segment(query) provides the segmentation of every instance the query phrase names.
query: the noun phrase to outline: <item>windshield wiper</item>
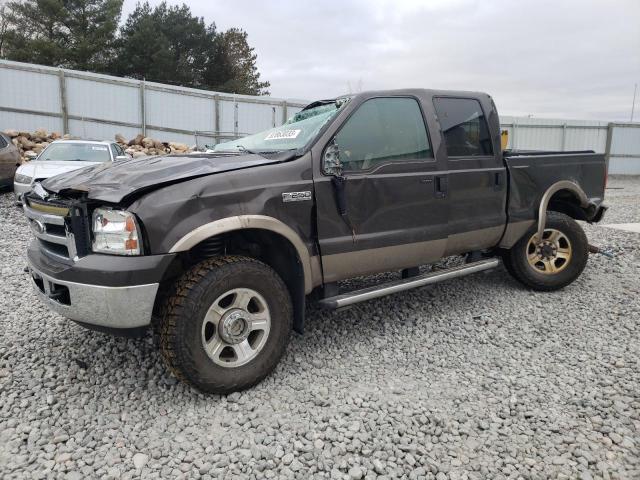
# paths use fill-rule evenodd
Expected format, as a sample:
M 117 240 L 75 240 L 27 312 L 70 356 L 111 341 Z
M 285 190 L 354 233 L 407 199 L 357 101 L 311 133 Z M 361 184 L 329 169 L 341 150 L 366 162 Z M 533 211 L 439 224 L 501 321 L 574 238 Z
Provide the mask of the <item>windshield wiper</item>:
M 236 145 L 236 146 L 240 152 L 252 154 L 260 154 L 260 152 L 248 149 L 245 146 L 241 145 Z
M 246 153 L 262 155 L 267 154 L 277 154 L 279 153 L 293 151 L 298 150 L 298 148 L 281 149 L 269 150 L 261 150 L 263 151 L 246 149 L 245 147 L 241 145 L 237 145 L 236 147 L 238 147 L 240 152 Z
M 243 145 L 238 144 L 240 145 L 236 145 L 237 152 L 242 153 L 253 154 L 258 155 L 264 157 L 267 155 L 276 155 L 281 154 L 285 152 L 296 152 L 300 149 L 296 148 L 285 149 L 271 150 L 265 150 L 263 151 L 248 149 Z M 230 150 L 221 150 L 215 151 L 215 150 L 211 153 L 236 153 L 236 151 Z

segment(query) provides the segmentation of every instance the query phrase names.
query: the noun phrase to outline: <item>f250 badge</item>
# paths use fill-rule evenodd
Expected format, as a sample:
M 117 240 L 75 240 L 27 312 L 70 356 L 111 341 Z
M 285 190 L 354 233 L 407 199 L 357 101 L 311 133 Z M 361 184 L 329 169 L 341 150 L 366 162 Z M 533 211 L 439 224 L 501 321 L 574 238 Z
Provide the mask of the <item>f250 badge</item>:
M 303 191 L 301 192 L 288 192 L 282 193 L 282 198 L 283 202 L 309 201 L 312 200 L 311 191 Z

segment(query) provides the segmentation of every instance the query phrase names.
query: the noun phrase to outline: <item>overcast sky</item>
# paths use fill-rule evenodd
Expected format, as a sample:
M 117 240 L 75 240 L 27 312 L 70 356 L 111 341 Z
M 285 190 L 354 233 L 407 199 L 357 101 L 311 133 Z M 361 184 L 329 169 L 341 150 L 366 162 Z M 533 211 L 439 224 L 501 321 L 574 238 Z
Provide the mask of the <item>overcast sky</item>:
M 634 85 L 640 82 L 640 0 L 579 1 L 509 0 L 369 0 L 307 1 L 301 0 L 253 1 L 191 0 L 189 4 L 194 14 L 204 17 L 207 23 L 214 21 L 220 29 L 240 27 L 246 30 L 258 56 L 258 66 L 263 78 L 271 82 L 271 96 L 308 99 L 326 98 L 352 91 L 412 87 L 481 90 L 492 94 L 502 114 L 629 121 Z M 123 19 L 134 7 L 137 0 L 125 0 Z M 636 98 L 636 120 L 640 120 L 640 98 Z M 150 0 L 153 6 L 160 0 Z

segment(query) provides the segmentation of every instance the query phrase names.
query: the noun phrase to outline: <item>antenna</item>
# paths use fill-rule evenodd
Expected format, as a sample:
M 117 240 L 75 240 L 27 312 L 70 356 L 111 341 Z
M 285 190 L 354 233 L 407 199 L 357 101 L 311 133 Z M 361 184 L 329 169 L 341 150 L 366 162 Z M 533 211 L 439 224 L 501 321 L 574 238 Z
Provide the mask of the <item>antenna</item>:
M 636 97 L 637 88 L 637 84 L 638 83 L 634 84 L 634 91 L 632 105 L 631 113 L 630 122 L 633 122 L 634 112 L 635 103 Z

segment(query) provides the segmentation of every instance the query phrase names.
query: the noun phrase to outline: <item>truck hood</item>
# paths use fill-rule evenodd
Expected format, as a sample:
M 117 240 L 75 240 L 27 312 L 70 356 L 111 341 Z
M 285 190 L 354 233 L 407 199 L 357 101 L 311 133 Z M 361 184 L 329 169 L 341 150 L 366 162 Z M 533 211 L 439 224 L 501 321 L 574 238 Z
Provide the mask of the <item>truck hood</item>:
M 145 191 L 155 190 L 165 185 L 206 175 L 281 162 L 293 158 L 293 152 L 288 151 L 269 155 L 265 157 L 255 154 L 244 153 L 240 154 L 200 154 L 172 155 L 134 159 L 113 163 L 106 163 L 78 170 L 46 180 L 42 184 L 46 190 L 63 194 L 70 191 L 87 192 L 88 198 L 117 204 L 127 197 Z
M 48 178 L 60 174 L 99 164 L 95 162 L 67 161 L 39 161 L 35 160 L 24 164 L 20 166 L 17 173 L 23 174 L 33 178 Z

